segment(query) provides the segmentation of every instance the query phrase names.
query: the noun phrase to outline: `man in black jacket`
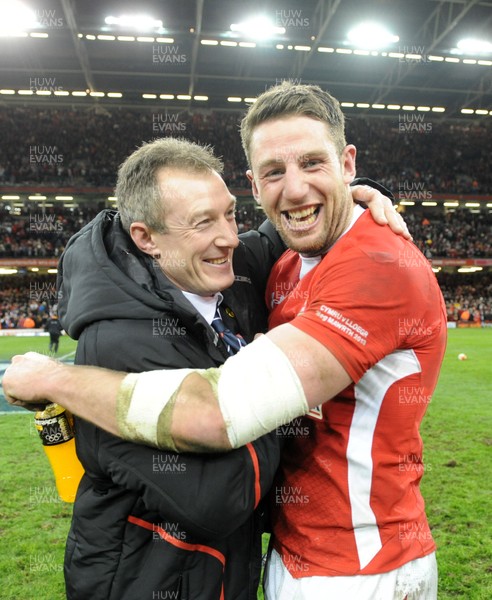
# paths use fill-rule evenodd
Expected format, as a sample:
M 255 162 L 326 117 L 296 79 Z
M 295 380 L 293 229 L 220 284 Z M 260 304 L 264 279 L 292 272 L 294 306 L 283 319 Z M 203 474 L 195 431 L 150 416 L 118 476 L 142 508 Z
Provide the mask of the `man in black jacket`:
M 181 140 L 166 138 L 143 146 L 127 159 L 120 169 L 117 186 L 119 213 L 105 210 L 70 240 L 59 264 L 60 319 L 69 336 L 79 340 L 75 362 L 131 372 L 167 368 L 220 366 L 229 354 L 211 325 L 218 303 L 223 319 L 231 330 L 240 332 L 247 342 L 266 328 L 266 307 L 257 289 L 263 288 L 268 269 L 282 249 L 269 243 L 267 236 L 254 232 L 247 235 L 249 247 L 238 241 L 234 215 L 235 202 L 219 174 L 223 166 L 209 149 Z M 125 442 L 78 418 L 76 426 L 77 452 L 86 472 L 79 487 L 66 549 L 65 572 L 67 596 L 70 600 L 143 600 L 158 597 L 209 600 L 250 600 L 256 597 L 261 561 L 261 510 L 257 508 L 262 496 L 269 490 L 279 459 L 279 438 L 273 433 L 234 453 L 214 456 L 183 456 Z
M 45 331 L 47 331 L 50 337 L 49 346 L 49 353 L 52 355 L 56 355 L 58 351 L 59 345 L 59 340 L 62 333 L 63 329 L 57 315 L 53 313 L 46 322 L 45 327 Z

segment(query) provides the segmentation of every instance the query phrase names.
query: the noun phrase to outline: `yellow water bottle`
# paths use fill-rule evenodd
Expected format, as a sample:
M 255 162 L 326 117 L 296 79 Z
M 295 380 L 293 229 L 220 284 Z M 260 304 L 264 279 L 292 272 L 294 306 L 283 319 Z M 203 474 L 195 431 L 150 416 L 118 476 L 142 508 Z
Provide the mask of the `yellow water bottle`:
M 84 470 L 76 454 L 73 424 L 73 420 L 70 414 L 61 406 L 53 403 L 46 406 L 43 411 L 35 413 L 35 425 L 40 435 L 45 452 L 50 462 L 55 478 L 57 490 L 61 499 L 66 502 L 74 502 L 78 486 Z

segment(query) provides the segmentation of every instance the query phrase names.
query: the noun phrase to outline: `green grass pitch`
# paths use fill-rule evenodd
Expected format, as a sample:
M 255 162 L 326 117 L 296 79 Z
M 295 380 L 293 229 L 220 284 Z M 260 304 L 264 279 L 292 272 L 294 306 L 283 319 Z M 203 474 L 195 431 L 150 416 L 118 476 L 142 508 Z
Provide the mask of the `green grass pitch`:
M 18 337 L 10 336 L 0 336 L 0 361 L 9 361 L 15 354 L 22 354 L 29 351 L 34 351 L 47 355 L 49 347 L 49 336 L 22 336 Z M 59 348 L 57 356 L 59 358 L 71 353 L 75 351 L 77 342 L 65 335 L 60 337 Z
M 492 328 L 486 329 L 450 330 L 447 350 L 437 390 L 429 406 L 423 425 L 425 475 L 422 484 L 429 519 L 438 548 L 439 580 L 439 600 L 489 600 L 492 596 L 492 499 L 491 495 L 492 463 Z M 34 428 L 32 413 L 0 414 L 0 513 L 1 517 L 0 562 L 1 598 L 7 600 L 22 600 L 33 597 L 37 600 L 61 600 L 65 597 L 62 572 L 64 543 L 70 520 L 71 506 L 57 499 L 49 466 Z M 0 338 L 0 360 L 7 360 L 14 354 L 30 350 L 47 353 L 48 339 L 44 338 Z M 61 337 L 59 357 L 74 351 L 75 343 L 66 337 Z M 467 361 L 458 361 L 458 353 L 466 353 Z

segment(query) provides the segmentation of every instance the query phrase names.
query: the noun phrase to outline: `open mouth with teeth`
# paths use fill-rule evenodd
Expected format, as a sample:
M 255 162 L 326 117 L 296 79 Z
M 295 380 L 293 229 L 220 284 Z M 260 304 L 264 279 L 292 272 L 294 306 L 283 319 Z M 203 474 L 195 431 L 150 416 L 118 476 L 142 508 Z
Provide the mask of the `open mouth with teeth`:
M 225 264 L 229 262 L 229 259 L 226 257 L 220 257 L 222 258 L 208 259 L 204 261 L 208 263 L 208 264 L 215 265 L 221 265 Z
M 320 205 L 296 210 L 284 211 L 281 213 L 284 226 L 289 229 L 295 231 L 303 231 L 309 229 L 317 220 L 321 207 Z

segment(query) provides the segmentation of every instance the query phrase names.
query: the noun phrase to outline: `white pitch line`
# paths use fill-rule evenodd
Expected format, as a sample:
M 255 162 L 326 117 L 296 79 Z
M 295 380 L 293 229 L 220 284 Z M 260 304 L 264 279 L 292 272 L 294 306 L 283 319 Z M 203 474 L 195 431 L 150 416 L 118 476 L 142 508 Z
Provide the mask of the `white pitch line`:
M 67 354 L 56 358 L 57 360 L 61 361 L 65 359 L 75 355 L 76 350 L 74 350 Z

